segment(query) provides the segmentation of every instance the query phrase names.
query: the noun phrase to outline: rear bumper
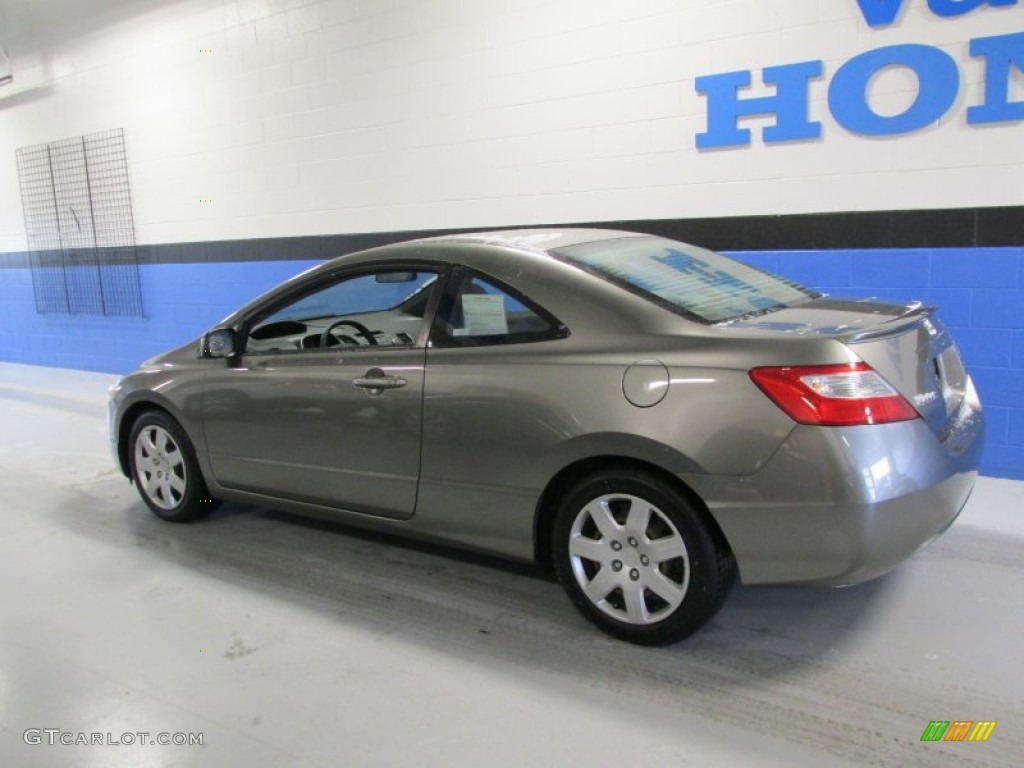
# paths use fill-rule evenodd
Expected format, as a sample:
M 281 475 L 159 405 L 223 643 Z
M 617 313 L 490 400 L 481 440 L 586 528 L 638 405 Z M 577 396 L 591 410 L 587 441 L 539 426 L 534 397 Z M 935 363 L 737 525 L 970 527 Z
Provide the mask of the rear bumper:
M 874 578 L 892 569 L 951 525 L 968 499 L 976 480 L 984 429 L 982 410 L 972 386 L 947 432 L 938 438 L 922 419 L 891 424 L 838 428 L 797 426 L 776 453 L 757 474 L 744 477 L 683 477 L 704 500 L 735 553 L 742 581 L 747 584 L 790 583 L 852 584 Z

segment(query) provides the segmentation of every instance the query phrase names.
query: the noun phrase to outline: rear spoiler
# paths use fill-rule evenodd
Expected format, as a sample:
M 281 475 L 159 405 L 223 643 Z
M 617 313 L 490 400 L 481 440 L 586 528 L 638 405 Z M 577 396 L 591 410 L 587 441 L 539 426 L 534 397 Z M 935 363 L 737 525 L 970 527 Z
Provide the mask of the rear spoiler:
M 930 334 L 935 335 L 941 333 L 941 327 L 929 320 L 935 311 L 935 307 L 919 302 L 913 302 L 906 305 L 903 312 L 888 319 L 873 328 L 862 330 L 837 337 L 844 342 L 850 344 L 882 339 L 896 336 L 925 324 Z

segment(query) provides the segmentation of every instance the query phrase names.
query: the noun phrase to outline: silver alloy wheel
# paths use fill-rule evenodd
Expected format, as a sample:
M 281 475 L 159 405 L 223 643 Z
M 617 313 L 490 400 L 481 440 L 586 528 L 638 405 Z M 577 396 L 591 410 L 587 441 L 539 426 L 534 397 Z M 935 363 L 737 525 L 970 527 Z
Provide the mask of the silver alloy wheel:
M 184 457 L 180 448 L 168 431 L 158 425 L 148 425 L 140 431 L 136 440 L 134 456 L 138 482 L 142 491 L 152 503 L 164 510 L 172 510 L 180 504 L 186 492 L 187 486 L 187 475 Z
M 633 625 L 651 624 L 669 616 L 680 606 L 687 592 L 690 576 L 690 563 L 685 541 L 669 518 L 655 506 L 639 497 L 625 494 L 606 494 L 590 501 L 577 514 L 570 531 L 569 551 L 571 566 L 577 582 L 589 601 L 609 616 Z

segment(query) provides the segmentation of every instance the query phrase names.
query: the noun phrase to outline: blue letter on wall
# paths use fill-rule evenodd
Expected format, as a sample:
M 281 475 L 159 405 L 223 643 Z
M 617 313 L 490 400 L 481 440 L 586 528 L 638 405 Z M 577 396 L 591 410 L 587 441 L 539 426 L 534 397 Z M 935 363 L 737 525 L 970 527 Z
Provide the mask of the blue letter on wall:
M 836 73 L 829 86 L 828 101 L 833 117 L 849 131 L 869 135 L 887 135 L 903 133 L 920 129 L 942 117 L 954 103 L 959 89 L 959 72 L 956 62 L 941 49 L 914 44 L 885 47 L 869 51 L 855 57 L 843 65 Z M 901 66 L 911 69 L 918 77 L 918 94 L 913 104 L 901 114 L 890 116 L 878 115 L 867 102 L 867 90 L 871 79 L 878 72 L 888 66 Z
M 746 145 L 750 143 L 750 131 L 737 126 L 740 117 L 756 115 L 775 115 L 775 125 L 764 128 L 762 135 L 764 142 L 777 142 L 816 138 L 821 134 L 821 123 L 808 120 L 808 80 L 822 75 L 822 61 L 811 61 L 765 68 L 762 75 L 763 82 L 776 88 L 775 96 L 739 98 L 739 89 L 750 85 L 751 76 L 749 70 L 698 77 L 695 82 L 697 92 L 707 94 L 707 131 L 696 136 L 696 146 L 700 149 L 729 146 Z
M 929 6 L 935 14 L 944 17 L 953 17 L 962 15 L 969 12 L 982 5 L 987 4 L 993 6 L 1007 6 L 1016 4 L 1019 0 L 929 0 Z
M 1011 67 L 1015 67 L 1018 71 L 1024 71 L 1024 33 L 1016 33 L 1007 35 L 975 39 L 970 41 L 970 54 L 975 57 L 982 56 L 986 58 L 985 98 L 984 104 L 967 108 L 967 123 L 972 124 L 991 123 L 1024 119 L 1024 101 L 1009 102 L 1009 88 Z
M 886 26 L 894 23 L 903 5 L 903 0 L 857 0 L 863 16 L 870 27 Z M 1018 0 L 928 0 L 928 4 L 933 13 L 939 16 L 948 18 L 963 15 L 985 4 L 993 6 L 1009 6 L 1017 4 Z
M 857 0 L 865 20 L 870 27 L 885 26 L 893 23 L 901 8 L 903 0 Z

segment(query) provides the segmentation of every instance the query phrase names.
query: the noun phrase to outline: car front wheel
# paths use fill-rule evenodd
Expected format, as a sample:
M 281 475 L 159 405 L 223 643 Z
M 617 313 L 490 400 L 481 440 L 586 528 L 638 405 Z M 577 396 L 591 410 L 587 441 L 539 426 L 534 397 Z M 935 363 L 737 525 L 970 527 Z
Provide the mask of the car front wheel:
M 575 604 L 591 622 L 615 637 L 643 645 L 663 645 L 683 639 L 711 619 L 720 608 L 735 579 L 735 560 L 719 536 L 714 535 L 694 504 L 675 487 L 652 474 L 626 469 L 602 472 L 584 479 L 564 496 L 555 520 L 553 557 L 558 578 Z
M 182 429 L 174 419 L 161 411 L 147 411 L 133 423 L 130 438 L 130 457 L 132 476 L 143 500 L 156 515 L 171 522 L 188 522 L 206 515 L 219 505 L 218 501 L 210 498 L 196 461 L 190 442 Z

